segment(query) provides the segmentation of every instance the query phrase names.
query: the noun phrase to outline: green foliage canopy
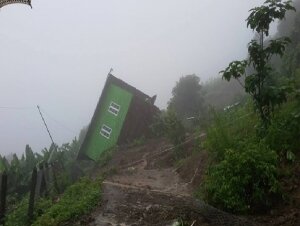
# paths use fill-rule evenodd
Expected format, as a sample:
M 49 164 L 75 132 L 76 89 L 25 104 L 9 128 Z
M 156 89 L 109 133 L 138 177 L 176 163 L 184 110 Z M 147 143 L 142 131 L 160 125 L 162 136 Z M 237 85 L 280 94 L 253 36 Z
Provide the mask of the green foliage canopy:
M 189 117 L 199 117 L 203 114 L 204 110 L 204 102 L 203 98 L 202 87 L 200 84 L 200 78 L 194 74 L 181 77 L 172 91 L 172 97 L 169 103 L 169 108 L 173 109 L 181 120 L 185 120 Z
M 152 129 L 155 135 L 160 136 L 166 136 L 175 146 L 183 142 L 185 138 L 185 130 L 180 120 L 172 109 L 167 109 L 169 110 L 163 111 L 158 115 L 157 115 L 155 120 L 152 126 Z
M 238 79 L 243 76 L 245 76 L 245 86 L 244 84 L 245 91 L 251 95 L 258 110 L 264 126 L 268 126 L 270 122 L 271 116 L 275 106 L 279 105 L 286 101 L 287 94 L 290 90 L 290 87 L 286 86 L 277 86 L 272 83 L 272 68 L 270 65 L 270 59 L 276 55 L 282 57 L 287 46 L 290 42 L 290 39 L 286 37 L 278 38 L 274 40 L 269 40 L 266 46 L 264 46 L 264 37 L 269 35 L 270 24 L 276 19 L 282 20 L 288 10 L 296 10 L 291 4 L 291 1 L 282 2 L 281 0 L 267 0 L 262 6 L 251 9 L 249 17 L 247 19 L 247 26 L 259 33 L 260 33 L 260 44 L 257 40 L 253 40 L 249 43 L 248 48 L 249 57 L 247 60 L 231 62 L 227 68 L 221 72 L 224 78 L 229 81 L 232 78 Z M 250 75 L 246 75 L 246 69 L 250 66 L 256 71 Z
M 264 143 L 254 144 L 247 143 L 242 150 L 236 150 L 228 149 L 225 154 L 224 160 L 209 170 L 207 179 L 203 187 L 204 193 L 206 194 L 205 198 L 211 203 L 223 209 L 233 212 L 243 212 L 241 213 L 265 210 L 273 204 L 276 196 L 280 197 L 280 191 L 277 176 L 277 152 L 271 151 Z

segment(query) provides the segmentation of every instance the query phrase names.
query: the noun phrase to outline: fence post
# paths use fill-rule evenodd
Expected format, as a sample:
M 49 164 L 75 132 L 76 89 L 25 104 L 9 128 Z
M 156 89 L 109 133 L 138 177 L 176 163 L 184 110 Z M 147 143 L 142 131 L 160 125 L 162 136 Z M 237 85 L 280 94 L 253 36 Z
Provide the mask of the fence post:
M 56 163 L 52 163 L 51 165 L 53 178 L 54 186 L 55 189 L 58 194 L 60 193 L 60 191 L 57 180 L 56 169 L 57 165 Z
M 33 219 L 34 206 L 35 196 L 35 192 L 37 180 L 37 169 L 38 168 L 34 167 L 32 173 L 32 175 L 30 187 L 30 193 L 28 209 L 28 219 L 29 223 L 31 223 Z
M 0 224 L 3 224 L 4 226 L 5 220 L 6 203 L 7 184 L 7 175 L 5 170 L 1 176 L 1 180 L 0 195 Z
M 49 174 L 49 166 L 47 162 L 44 164 L 44 174 L 46 185 L 47 192 L 49 192 L 50 189 L 49 188 L 50 181 Z
M 45 177 L 45 173 L 44 164 L 42 163 L 40 163 L 38 167 L 37 176 L 37 180 L 35 190 L 35 196 L 36 198 L 40 197 L 45 196 L 47 195 L 46 184 Z

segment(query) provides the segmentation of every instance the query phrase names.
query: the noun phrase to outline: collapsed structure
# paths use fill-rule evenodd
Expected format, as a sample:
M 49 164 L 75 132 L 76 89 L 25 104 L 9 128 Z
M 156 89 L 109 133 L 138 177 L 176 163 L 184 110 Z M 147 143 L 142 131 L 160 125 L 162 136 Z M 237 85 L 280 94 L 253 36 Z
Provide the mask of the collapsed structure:
M 109 74 L 94 113 L 84 140 L 80 148 L 78 158 L 81 159 L 85 159 L 98 160 L 101 154 L 105 151 L 117 145 L 128 143 L 143 136 L 147 138 L 150 134 L 150 129 L 149 127 L 153 121 L 154 117 L 159 111 L 159 110 L 154 104 L 156 96 L 151 97 L 147 95 L 121 80 Z

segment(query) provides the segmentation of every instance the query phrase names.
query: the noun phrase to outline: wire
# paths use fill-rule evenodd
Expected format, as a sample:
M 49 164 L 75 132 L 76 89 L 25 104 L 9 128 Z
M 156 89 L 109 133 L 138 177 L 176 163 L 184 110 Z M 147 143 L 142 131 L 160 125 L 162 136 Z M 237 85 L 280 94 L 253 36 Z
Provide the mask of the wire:
M 78 133 L 75 130 L 71 129 L 67 126 L 64 125 L 64 124 L 57 120 L 49 114 L 43 109 L 40 110 L 44 113 L 44 114 L 48 116 L 48 118 L 55 122 L 58 125 L 62 128 L 69 132 L 69 133 L 73 135 Z M 36 110 L 36 107 L 26 107 L 10 106 L 0 106 L 0 110 L 14 110 L 18 111 L 27 110 Z
M 0 109 L 15 110 L 34 110 L 34 107 L 14 107 L 4 106 L 0 106 Z
M 53 121 L 62 128 L 63 128 L 74 135 L 74 133 L 78 133 L 74 131 L 76 130 L 71 129 L 68 127 L 64 125 L 64 124 L 57 120 L 46 112 L 45 111 L 45 110 L 40 107 L 41 111 L 46 115 L 49 116 L 47 117 Z

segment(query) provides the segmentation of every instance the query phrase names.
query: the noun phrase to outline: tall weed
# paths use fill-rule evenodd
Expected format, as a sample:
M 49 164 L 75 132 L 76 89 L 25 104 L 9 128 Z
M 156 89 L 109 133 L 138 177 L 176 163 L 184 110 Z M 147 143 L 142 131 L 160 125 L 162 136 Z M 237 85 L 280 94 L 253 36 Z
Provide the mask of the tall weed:
M 214 158 L 219 161 L 223 159 L 226 150 L 230 148 L 239 148 L 241 142 L 247 139 L 255 139 L 256 129 L 256 125 L 258 121 L 257 117 L 253 112 L 250 103 L 247 103 L 243 106 L 239 107 L 235 107 L 226 111 L 222 112 L 217 112 L 212 109 L 212 113 L 214 117 L 213 121 L 211 125 L 207 131 L 207 137 L 204 146 L 207 149 L 212 153 Z
M 281 154 L 285 154 L 291 152 L 300 152 L 300 109 L 296 102 L 294 101 L 286 104 L 279 110 L 276 113 L 273 118 L 270 126 L 265 137 L 267 144 L 274 150 Z

